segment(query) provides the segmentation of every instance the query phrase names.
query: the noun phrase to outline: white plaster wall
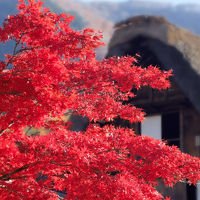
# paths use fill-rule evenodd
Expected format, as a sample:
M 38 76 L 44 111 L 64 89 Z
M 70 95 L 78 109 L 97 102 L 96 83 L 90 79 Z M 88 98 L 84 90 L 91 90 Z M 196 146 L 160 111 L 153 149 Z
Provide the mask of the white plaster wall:
M 162 138 L 162 134 L 161 119 L 161 115 L 156 115 L 154 116 L 147 116 L 143 123 L 141 125 L 141 135 L 144 135 L 152 137 L 156 139 L 160 139 Z M 200 200 L 199 198 L 198 200 Z
M 197 200 L 200 200 L 200 180 L 197 184 Z

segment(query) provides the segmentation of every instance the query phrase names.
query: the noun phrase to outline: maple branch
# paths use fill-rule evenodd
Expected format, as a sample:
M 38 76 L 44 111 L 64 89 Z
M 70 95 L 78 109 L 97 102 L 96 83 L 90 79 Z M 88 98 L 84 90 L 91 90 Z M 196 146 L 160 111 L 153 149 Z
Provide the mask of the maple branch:
M 8 126 L 7 128 L 1 130 L 0 132 L 0 136 L 2 136 L 4 132 L 14 124 L 14 122 L 11 122 Z
M 16 42 L 15 45 L 14 49 L 13 50 L 12 56 L 9 60 L 6 65 L 6 69 L 10 63 L 11 64 L 14 59 L 16 56 L 18 54 L 28 50 L 39 49 L 40 47 L 41 46 L 35 47 L 27 47 L 20 49 L 17 51 L 16 51 L 18 46 L 20 43 L 23 36 L 24 35 L 26 34 L 24 33 L 22 33 L 20 37 L 17 41 L 14 42 Z
M 33 128 L 31 127 L 30 127 L 26 130 L 25 135 L 29 134 L 27 133 Z
M 59 166 L 68 167 L 73 165 L 66 165 L 57 163 L 54 161 L 50 161 L 50 163 L 55 165 Z
M 9 190 L 10 191 L 15 193 L 21 197 L 23 200 L 24 196 L 20 194 L 16 191 L 9 187 L 4 185 L 0 185 L 0 188 Z
M 13 177 L 9 178 L 9 180 L 13 180 L 22 179 L 30 177 L 31 176 L 22 176 L 18 177 Z
M 34 50 L 35 49 L 39 49 L 41 47 L 33 47 L 35 48 L 31 47 L 25 47 L 27 48 L 23 48 L 17 51 L 15 55 L 16 55 L 25 51 Z
M 20 94 L 21 93 L 12 92 L 8 93 L 4 92 L 0 92 L 0 95 L 4 96 L 5 94 L 8 95 L 13 95 L 21 97 L 27 99 L 35 101 L 37 101 L 37 99 L 30 98 L 26 97 L 25 96 Z
M 68 178 L 64 175 L 69 174 L 71 174 L 71 172 L 67 171 L 68 172 L 58 175 L 60 174 L 55 174 L 51 176 L 56 177 L 58 177 L 64 179 Z
M 13 71 L 6 73 L 0 74 L 1 76 L 9 74 L 13 74 L 22 73 L 32 72 L 33 73 L 40 73 L 43 71 L 30 71 L 32 70 L 21 71 L 17 70 L 19 71 Z
M 21 167 L 16 170 L 9 173 L 5 174 L 0 177 L 0 180 L 5 181 L 12 179 L 9 177 L 14 174 L 18 173 L 29 168 L 31 166 L 35 164 L 36 163 L 29 163 L 31 164 L 27 164 Z
M 110 150 L 106 150 L 95 154 L 97 155 L 108 152 L 115 151 L 118 153 L 121 152 L 119 151 L 123 149 L 108 149 Z
M 16 55 L 16 50 L 21 40 L 22 37 L 22 35 L 18 41 L 16 41 L 15 45 L 12 56 L 9 60 L 6 65 L 6 69 L 10 63 L 11 64 Z

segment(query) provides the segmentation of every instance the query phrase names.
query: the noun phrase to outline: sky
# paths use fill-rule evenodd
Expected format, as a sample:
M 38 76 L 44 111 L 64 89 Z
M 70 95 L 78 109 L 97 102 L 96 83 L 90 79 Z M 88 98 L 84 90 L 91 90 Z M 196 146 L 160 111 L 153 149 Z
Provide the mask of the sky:
M 154 1 L 163 2 L 175 4 L 184 3 L 199 3 L 200 5 L 200 0 L 152 0 Z M 127 1 L 125 0 L 81 0 L 84 1 L 88 2 L 91 1 L 113 1 L 120 2 Z M 151 0 L 145 0 L 148 1 L 153 1 Z

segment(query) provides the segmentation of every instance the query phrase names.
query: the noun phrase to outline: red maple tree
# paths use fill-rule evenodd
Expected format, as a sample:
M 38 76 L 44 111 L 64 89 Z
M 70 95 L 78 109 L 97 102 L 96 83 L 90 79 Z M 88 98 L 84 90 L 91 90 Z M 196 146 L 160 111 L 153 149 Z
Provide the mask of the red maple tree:
M 0 42 L 4 43 L 10 40 L 14 41 L 13 53 L 6 55 L 5 61 L 0 61 L 0 189 L 0 200 L 36 199 L 59 199 L 56 190 L 66 191 L 65 199 L 95 199 L 110 200 L 135 199 L 139 200 L 148 199 L 160 200 L 165 198 L 155 189 L 158 179 L 162 179 L 166 185 L 172 186 L 178 182 L 187 181 L 195 184 L 200 178 L 200 159 L 183 153 L 176 146 L 169 147 L 163 141 L 144 136 L 136 136 L 133 130 L 111 126 L 101 127 L 97 124 L 91 123 L 85 132 L 74 132 L 69 130 L 69 125 L 60 119 L 67 110 L 71 110 L 83 116 L 87 116 L 93 122 L 100 120 L 110 121 L 117 117 L 134 122 L 141 122 L 144 117 L 144 112 L 136 107 L 122 104 L 130 96 L 135 96 L 130 92 L 133 87 L 138 88 L 148 85 L 153 88 L 161 89 L 169 87 L 169 79 L 171 72 L 163 72 L 155 67 L 142 68 L 134 65 L 136 61 L 133 57 L 112 58 L 96 61 L 94 50 L 102 44 L 100 33 L 96 33 L 91 29 L 86 29 L 79 31 L 72 30 L 69 25 L 73 18 L 64 14 L 59 15 L 51 12 L 47 9 L 42 7 L 42 2 L 34 0 L 29 0 L 27 4 L 23 0 L 19 0 L 18 8 L 20 12 L 7 18 L 0 29 Z M 25 127 L 33 127 L 37 128 L 44 127 L 51 131 L 47 135 L 37 136 L 28 136 L 24 134 Z

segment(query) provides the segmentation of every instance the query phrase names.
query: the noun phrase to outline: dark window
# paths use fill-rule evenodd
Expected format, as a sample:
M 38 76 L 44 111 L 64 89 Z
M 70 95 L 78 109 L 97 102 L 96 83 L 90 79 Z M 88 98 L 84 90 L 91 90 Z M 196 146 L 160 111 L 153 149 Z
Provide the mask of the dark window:
M 169 145 L 174 145 L 180 147 L 180 136 L 179 119 L 179 113 L 177 112 L 175 113 L 167 113 L 162 115 L 162 139 L 167 140 Z
M 187 195 L 187 200 L 196 200 L 196 187 L 193 185 L 186 184 L 188 185 L 186 185 Z

